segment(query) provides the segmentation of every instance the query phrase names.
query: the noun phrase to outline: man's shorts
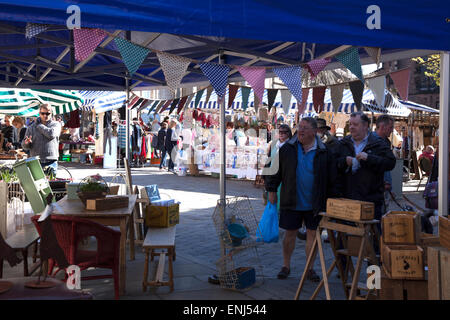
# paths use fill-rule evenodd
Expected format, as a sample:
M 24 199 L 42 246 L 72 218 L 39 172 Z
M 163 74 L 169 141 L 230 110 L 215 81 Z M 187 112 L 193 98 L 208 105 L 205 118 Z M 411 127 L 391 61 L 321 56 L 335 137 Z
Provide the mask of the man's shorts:
M 319 224 L 321 218 L 320 214 L 315 216 L 312 211 L 306 211 L 284 210 L 280 210 L 279 227 L 286 230 L 293 230 L 300 229 L 304 222 L 306 229 L 311 230 L 316 230 Z

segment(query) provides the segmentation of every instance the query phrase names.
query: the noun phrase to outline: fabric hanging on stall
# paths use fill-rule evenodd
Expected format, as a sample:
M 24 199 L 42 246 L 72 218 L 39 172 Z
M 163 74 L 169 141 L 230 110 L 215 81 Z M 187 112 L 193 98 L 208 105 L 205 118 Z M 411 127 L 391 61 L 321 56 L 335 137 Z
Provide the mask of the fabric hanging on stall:
M 123 106 L 118 109 L 119 115 L 119 119 L 122 120 L 126 120 L 126 108 L 125 103 Z
M 120 148 L 126 148 L 126 124 L 121 122 L 118 126 L 118 144 Z
M 70 112 L 70 116 L 69 120 L 66 124 L 65 126 L 68 128 L 78 128 L 81 126 L 80 122 L 80 118 L 79 109 L 77 109 L 75 110 Z
M 316 113 L 320 113 L 324 108 L 324 99 L 325 95 L 326 87 L 317 87 L 313 89 L 313 103 Z
M 358 111 L 361 111 L 362 106 L 362 102 L 364 87 L 364 83 L 360 81 L 354 81 L 349 83 L 350 89 L 352 93 L 354 102 Z

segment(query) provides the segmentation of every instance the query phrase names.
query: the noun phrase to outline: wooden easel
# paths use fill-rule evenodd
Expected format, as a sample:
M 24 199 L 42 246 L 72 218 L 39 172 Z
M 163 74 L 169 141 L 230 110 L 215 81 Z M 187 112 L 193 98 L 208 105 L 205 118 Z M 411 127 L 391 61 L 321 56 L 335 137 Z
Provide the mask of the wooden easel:
M 366 286 L 358 282 L 363 260 L 366 256 L 372 264 L 379 265 L 379 260 L 375 253 L 373 246 L 374 241 L 379 241 L 379 233 L 377 227 L 378 220 L 371 220 L 365 221 L 337 218 L 323 213 L 319 213 L 322 217 L 321 221 L 316 231 L 316 235 L 302 276 L 294 300 L 298 300 L 306 278 L 307 271 L 312 267 L 313 263 L 312 257 L 315 257 L 316 250 L 318 248 L 323 278 L 317 287 L 310 299 L 315 299 L 324 285 L 327 300 L 331 300 L 328 278 L 335 267 L 337 268 L 348 300 L 361 299 L 361 297 L 357 296 L 357 291 L 364 290 L 369 291 L 364 299 L 368 298 L 371 291 L 366 288 Z M 357 257 L 356 269 L 354 268 L 347 244 L 346 239 L 347 234 L 361 236 L 361 241 Z M 326 267 L 321 234 L 324 229 L 326 229 L 329 237 L 330 243 L 335 259 L 327 271 Z M 345 249 L 337 249 L 338 241 L 342 241 Z M 346 258 L 346 265 L 345 270 L 342 264 L 341 257 Z M 347 282 L 349 271 L 352 279 L 351 284 Z M 336 238 L 334 231 L 338 232 Z

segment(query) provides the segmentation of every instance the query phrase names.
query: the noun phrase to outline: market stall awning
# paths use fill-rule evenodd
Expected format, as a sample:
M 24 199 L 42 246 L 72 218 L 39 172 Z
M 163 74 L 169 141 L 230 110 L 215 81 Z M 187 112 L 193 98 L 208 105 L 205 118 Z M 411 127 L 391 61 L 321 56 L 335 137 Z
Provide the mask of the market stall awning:
M 425 112 L 434 113 L 439 113 L 439 109 L 435 109 L 431 107 L 420 104 L 410 101 L 406 101 L 400 100 L 400 102 L 408 108 L 414 110 Z
M 125 104 L 126 100 L 126 93 L 118 91 L 117 92 L 105 91 L 79 91 L 80 95 L 85 99 L 82 108 L 86 110 L 90 110 L 94 109 L 98 113 L 104 112 L 120 108 Z
M 13 89 L 4 89 L 0 89 L 0 113 L 3 114 L 23 116 L 37 116 L 39 112 L 39 105 L 44 104 L 49 104 L 52 108 L 54 114 L 61 114 L 73 111 L 81 107 L 83 100 L 81 96 L 76 91 L 50 90 Z

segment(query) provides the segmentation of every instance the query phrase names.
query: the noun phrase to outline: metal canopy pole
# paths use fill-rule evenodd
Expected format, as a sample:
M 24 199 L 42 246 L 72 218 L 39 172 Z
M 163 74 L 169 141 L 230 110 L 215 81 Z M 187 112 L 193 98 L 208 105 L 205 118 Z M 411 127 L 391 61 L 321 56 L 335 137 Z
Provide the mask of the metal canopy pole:
M 438 208 L 440 216 L 448 216 L 448 192 L 449 160 L 449 121 L 450 99 L 449 95 L 450 87 L 450 56 L 449 52 L 442 52 L 440 56 L 441 60 L 440 65 L 440 108 L 439 131 L 439 159 L 438 192 L 439 205 Z
M 220 160 L 221 158 L 220 165 L 220 199 L 224 209 L 225 208 L 226 190 L 226 138 L 225 115 L 225 95 L 221 100 L 219 108 L 220 108 L 220 151 L 221 149 L 220 156 Z M 223 50 L 219 50 L 219 64 L 224 64 L 223 54 Z
M 126 100 L 127 98 L 126 107 L 126 113 L 125 111 L 126 117 L 126 141 L 125 156 L 128 161 L 129 164 L 130 162 L 130 112 L 128 107 L 129 105 L 129 73 L 127 70 L 126 73 L 127 77 L 125 78 L 126 94 Z M 127 40 L 131 40 L 131 32 L 127 30 L 125 35 Z

